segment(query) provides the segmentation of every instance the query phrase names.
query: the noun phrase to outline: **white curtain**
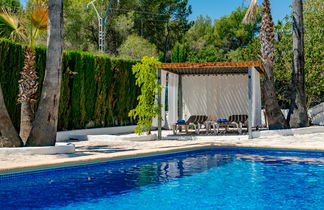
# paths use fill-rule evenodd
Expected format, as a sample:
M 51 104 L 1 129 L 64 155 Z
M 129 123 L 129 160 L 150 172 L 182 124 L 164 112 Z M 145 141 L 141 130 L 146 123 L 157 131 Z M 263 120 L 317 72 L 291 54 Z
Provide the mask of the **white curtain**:
M 169 130 L 171 127 L 172 129 L 172 124 L 176 123 L 176 122 L 178 119 L 178 91 L 179 79 L 179 75 L 173 73 L 169 73 L 168 84 L 168 117 L 167 121 Z
M 246 74 L 233 74 L 231 75 L 212 75 L 196 76 L 190 75 L 182 77 L 182 86 L 183 108 L 183 113 L 186 120 L 192 115 L 207 115 L 212 119 L 227 118 L 231 115 L 240 115 L 249 113 L 247 104 L 248 100 L 248 82 Z

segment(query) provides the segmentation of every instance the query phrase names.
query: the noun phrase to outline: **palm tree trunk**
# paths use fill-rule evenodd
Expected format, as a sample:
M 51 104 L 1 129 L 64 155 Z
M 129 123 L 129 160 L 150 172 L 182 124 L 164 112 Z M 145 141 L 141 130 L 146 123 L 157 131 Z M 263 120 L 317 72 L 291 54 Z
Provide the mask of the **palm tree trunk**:
M 263 13 L 261 27 L 261 33 L 260 37 L 261 41 L 261 58 L 264 64 L 265 71 L 264 78 L 264 87 L 265 107 L 265 111 L 267 115 L 268 119 L 269 129 L 279 129 L 286 128 L 287 124 L 279 106 L 275 90 L 273 73 L 274 55 L 274 25 L 272 19 L 270 8 L 270 4 L 269 0 L 264 0 L 263 5 Z
M 61 78 L 63 37 L 63 0 L 49 0 L 48 3 L 49 20 L 48 35 L 47 46 L 46 69 L 42 92 L 38 109 L 37 110 L 30 135 L 27 141 L 26 145 L 31 146 L 51 146 L 55 145 L 57 128 L 59 102 L 60 94 Z
M 36 94 L 38 88 L 37 75 L 34 65 L 35 65 L 35 53 L 32 48 L 27 47 L 25 51 L 25 58 L 23 70 L 20 74 L 21 74 L 21 78 L 19 81 L 19 91 L 18 100 L 21 104 L 21 113 L 20 132 L 20 136 L 22 141 L 26 142 L 32 127 L 32 123 L 34 118 L 34 111 L 32 107 L 35 102 Z
M 290 127 L 296 128 L 299 127 L 304 127 L 308 126 L 308 118 L 306 105 L 305 82 L 304 65 L 305 61 L 304 56 L 304 34 L 303 11 L 303 4 L 302 0 L 293 0 L 293 56 L 292 85 L 291 104 L 288 116 Z
M 34 118 L 33 110 L 32 110 L 30 102 L 26 101 L 25 101 L 21 103 L 21 109 L 20 126 L 20 130 L 19 135 L 23 142 L 26 142 L 29 135 L 30 131 L 32 127 L 32 123 Z
M 19 137 L 18 134 L 13 125 L 6 107 L 3 96 L 1 85 L 0 86 L 0 147 L 18 147 L 23 146 L 23 143 Z

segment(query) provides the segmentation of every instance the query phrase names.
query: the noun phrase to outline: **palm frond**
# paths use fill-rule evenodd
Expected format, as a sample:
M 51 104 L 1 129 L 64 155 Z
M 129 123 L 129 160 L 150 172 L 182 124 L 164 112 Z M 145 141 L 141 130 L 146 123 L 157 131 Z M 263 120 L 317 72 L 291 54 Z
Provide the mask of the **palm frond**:
M 28 20 L 29 32 L 29 46 L 31 47 L 35 46 L 36 42 L 39 37 L 39 35 L 46 31 L 47 30 L 48 20 L 48 12 L 47 3 L 43 0 L 33 0 L 32 10 L 30 15 L 30 19 Z
M 18 40 L 24 40 L 26 39 L 25 32 L 24 34 L 25 29 L 21 23 L 20 24 L 19 18 L 18 16 L 10 12 L 10 10 L 3 7 L 1 8 L 0 19 L 0 36 L 3 37 L 13 40 L 17 41 Z
M 39 9 L 38 10 L 34 10 L 32 16 L 32 23 L 34 27 L 40 30 L 45 30 L 47 29 L 48 21 L 48 12 L 47 10 Z
M 45 31 L 47 29 L 48 21 L 48 11 L 47 6 L 43 1 L 39 0 L 34 0 L 33 5 L 33 10 L 31 20 L 33 27 L 41 31 Z
M 242 22 L 245 24 L 253 23 L 256 19 L 258 15 L 259 9 L 258 7 L 257 0 L 251 0 L 250 4 L 246 13 L 244 17 Z

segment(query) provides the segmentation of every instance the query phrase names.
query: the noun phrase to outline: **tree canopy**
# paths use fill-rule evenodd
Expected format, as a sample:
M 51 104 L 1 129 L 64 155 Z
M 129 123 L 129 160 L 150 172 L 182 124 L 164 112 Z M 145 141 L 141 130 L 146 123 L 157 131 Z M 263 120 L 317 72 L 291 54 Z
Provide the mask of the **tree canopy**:
M 247 9 L 239 7 L 228 16 L 224 16 L 219 19 L 214 21 L 209 17 L 198 16 L 190 29 L 186 33 L 181 43 L 187 51 L 187 62 L 208 62 L 227 61 L 233 57 L 233 51 L 245 48 L 254 41 L 255 36 L 256 37 L 260 27 L 260 16 L 258 16 L 257 21 L 251 24 L 243 24 L 242 21 Z
M 0 7 L 5 7 L 9 8 L 13 11 L 15 12 L 21 10 L 21 5 L 19 0 L 0 0 Z M 1 12 L 1 8 L 0 10 Z
M 121 0 L 118 2 L 114 1 L 109 13 L 106 30 L 107 37 L 106 44 L 107 53 L 112 55 L 119 56 L 118 48 L 124 43 L 128 36 L 135 35 L 140 36 L 156 46 L 159 52 L 164 52 L 166 40 L 167 32 L 169 30 L 168 50 L 172 49 L 175 43 L 181 39 L 185 33 L 190 28 L 191 24 L 187 17 L 191 14 L 191 8 L 188 4 L 188 0 L 139 0 L 135 1 L 131 0 Z M 94 9 L 90 6 L 86 11 L 85 7 L 89 1 L 85 0 L 69 0 L 64 2 L 65 10 L 65 47 L 69 49 L 78 49 L 88 51 L 96 51 L 98 43 L 98 21 Z M 103 15 L 110 0 L 97 0 L 95 4 L 100 14 Z
M 145 55 L 157 57 L 166 51 L 166 61 L 179 62 L 206 62 L 259 60 L 260 44 L 259 40 L 260 14 L 253 24 L 241 24 L 247 8 L 240 7 L 228 15 L 213 21 L 210 17 L 199 16 L 192 23 L 188 18 L 191 13 L 191 7 L 187 0 L 120 0 L 113 3 L 107 22 L 107 48 L 107 53 L 113 56 L 139 59 Z M 324 101 L 322 61 L 323 55 L 323 5 L 320 0 L 305 0 L 304 5 L 305 33 L 305 62 L 307 105 L 309 107 Z M 98 22 L 95 12 L 92 7 L 86 8 L 88 0 L 65 0 L 64 5 L 64 48 L 95 52 L 98 48 Z M 291 55 L 292 37 L 291 31 L 292 25 L 292 20 L 288 17 L 275 24 L 275 57 L 274 76 L 276 89 L 279 97 L 279 102 L 282 108 L 288 108 L 289 102 L 291 73 L 292 69 L 292 59 Z M 100 14 L 104 14 L 109 0 L 97 0 L 95 3 Z M 22 19 L 31 14 L 31 0 L 29 0 L 25 9 L 22 10 Z M 10 0 L 1 0 L 0 5 L 18 5 L 20 1 Z M 39 36 L 36 44 L 45 44 L 45 36 Z M 3 37 L 5 33 L 0 29 Z
M 151 57 L 158 58 L 158 54 L 155 45 L 150 43 L 150 42 L 143 38 L 135 35 L 131 35 L 129 36 L 128 36 L 124 43 L 118 48 L 118 51 L 121 58 L 130 59 L 137 59 L 139 60 L 145 56 L 149 56 Z
M 260 26 L 260 17 L 256 19 L 256 24 L 244 25 L 241 24 L 246 9 L 239 8 L 231 14 L 223 17 L 215 21 L 208 17 L 198 16 L 191 28 L 187 31 L 182 40 L 176 45 L 172 51 L 172 62 L 207 62 L 230 61 L 236 62 L 243 61 L 260 60 L 260 43 L 258 31 Z M 323 5 L 320 0 L 306 0 L 304 4 L 305 34 L 305 71 L 306 83 L 307 107 L 311 107 L 324 101 L 324 78 L 322 66 L 323 61 L 323 34 Z M 292 51 L 292 22 L 291 17 L 287 16 L 275 24 L 275 60 L 274 71 L 275 86 L 281 108 L 288 108 L 291 91 Z
M 324 48 L 323 42 L 324 42 L 323 34 L 324 24 L 324 6 L 323 1 L 319 0 L 306 0 L 304 4 L 304 13 L 305 35 L 305 60 L 306 82 L 307 106 L 309 107 L 315 105 L 319 103 L 324 102 L 324 72 L 323 68 Z

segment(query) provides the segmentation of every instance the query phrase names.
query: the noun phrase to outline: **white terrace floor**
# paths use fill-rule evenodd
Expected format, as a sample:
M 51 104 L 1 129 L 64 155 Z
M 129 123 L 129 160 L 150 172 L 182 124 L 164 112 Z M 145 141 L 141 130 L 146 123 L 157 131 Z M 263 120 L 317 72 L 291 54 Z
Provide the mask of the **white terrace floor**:
M 220 146 L 247 147 L 270 148 L 295 149 L 308 150 L 319 150 L 324 151 L 324 126 L 323 131 L 315 133 L 290 136 L 266 136 L 253 139 L 248 139 L 247 135 L 211 136 L 202 136 L 202 138 L 190 138 L 174 140 L 137 141 L 121 140 L 111 140 L 103 141 L 102 136 L 98 135 L 97 138 L 93 135 L 89 141 L 76 141 L 72 142 L 76 147 L 76 152 L 72 154 L 42 155 L 18 154 L 0 155 L 0 173 L 4 171 L 18 171 L 26 169 L 29 170 L 47 167 L 55 166 L 72 165 L 76 164 L 126 158 L 137 156 L 141 156 L 164 153 L 201 148 Z M 169 134 L 171 131 L 165 131 L 163 135 Z

